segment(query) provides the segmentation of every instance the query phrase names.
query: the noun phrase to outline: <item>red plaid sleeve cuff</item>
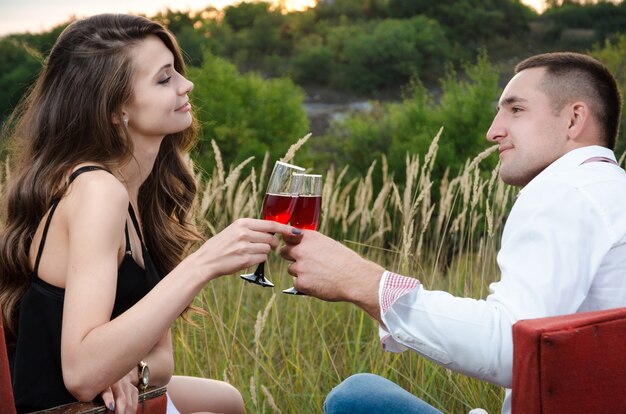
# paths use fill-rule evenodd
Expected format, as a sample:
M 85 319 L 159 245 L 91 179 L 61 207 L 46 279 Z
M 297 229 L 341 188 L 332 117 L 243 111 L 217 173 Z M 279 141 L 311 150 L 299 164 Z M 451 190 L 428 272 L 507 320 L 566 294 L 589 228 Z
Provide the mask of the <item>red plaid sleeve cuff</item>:
M 382 289 L 380 296 L 381 310 L 382 314 L 386 313 L 389 308 L 402 296 L 419 286 L 420 283 L 418 279 L 403 276 L 390 272 L 385 272 Z

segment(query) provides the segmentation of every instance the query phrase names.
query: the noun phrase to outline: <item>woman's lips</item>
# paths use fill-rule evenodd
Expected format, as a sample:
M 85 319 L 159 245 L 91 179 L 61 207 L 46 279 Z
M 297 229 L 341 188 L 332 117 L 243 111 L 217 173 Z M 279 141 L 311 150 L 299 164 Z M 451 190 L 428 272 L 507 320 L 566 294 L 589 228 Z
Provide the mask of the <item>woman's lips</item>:
M 191 104 L 188 102 L 186 102 L 186 103 L 174 110 L 177 112 L 185 112 L 190 110 L 191 108 Z

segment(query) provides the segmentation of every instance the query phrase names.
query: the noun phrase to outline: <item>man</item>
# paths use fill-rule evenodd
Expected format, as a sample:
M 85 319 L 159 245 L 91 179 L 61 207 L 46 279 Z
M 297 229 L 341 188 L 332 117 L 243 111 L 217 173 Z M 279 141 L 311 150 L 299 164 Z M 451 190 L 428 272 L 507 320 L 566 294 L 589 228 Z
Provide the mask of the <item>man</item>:
M 297 277 L 294 282 L 298 291 L 329 301 L 345 301 L 354 303 L 379 322 L 383 346 L 390 351 L 400 352 L 408 348 L 450 369 L 509 388 L 512 381 L 512 326 L 517 320 L 626 306 L 626 184 L 626 173 L 617 165 L 613 150 L 619 126 L 621 99 L 614 79 L 605 67 L 588 56 L 571 53 L 555 53 L 535 56 L 520 63 L 500 98 L 497 113 L 487 133 L 487 140 L 500 146 L 500 178 L 508 184 L 523 187 L 511 211 L 503 232 L 501 249 L 497 258 L 502 280 L 492 284 L 486 301 L 454 297 L 444 292 L 427 290 L 415 279 L 394 274 L 367 260 L 340 244 L 316 232 L 306 231 L 300 236 L 288 238 L 280 254 L 291 262 L 288 272 Z M 370 374 L 361 374 L 349 378 L 332 391 L 325 404 L 326 413 L 362 413 L 371 412 L 434 413 L 439 412 L 389 381 Z M 507 389 L 502 412 L 510 412 L 511 389 Z

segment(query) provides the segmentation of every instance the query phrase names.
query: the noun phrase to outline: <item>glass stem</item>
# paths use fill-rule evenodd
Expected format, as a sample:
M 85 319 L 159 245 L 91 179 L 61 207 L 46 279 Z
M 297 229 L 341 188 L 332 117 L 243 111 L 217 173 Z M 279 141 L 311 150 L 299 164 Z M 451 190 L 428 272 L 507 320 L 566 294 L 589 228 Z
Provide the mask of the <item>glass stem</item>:
M 257 267 L 254 273 L 257 279 L 257 281 L 260 279 L 264 278 L 264 268 L 265 262 L 261 262 Z

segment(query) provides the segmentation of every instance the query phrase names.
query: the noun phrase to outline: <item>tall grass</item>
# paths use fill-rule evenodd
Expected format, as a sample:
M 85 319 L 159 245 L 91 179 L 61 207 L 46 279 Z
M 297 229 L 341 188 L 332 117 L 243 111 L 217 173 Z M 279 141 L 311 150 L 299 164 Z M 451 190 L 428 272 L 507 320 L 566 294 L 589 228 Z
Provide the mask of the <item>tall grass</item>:
M 383 352 L 378 339 L 376 323 L 355 307 L 347 304 L 325 303 L 312 298 L 278 294 L 278 288 L 271 290 L 248 284 L 234 276 L 221 278 L 206 286 L 194 302 L 207 313 L 192 315 L 193 324 L 178 320 L 173 328 L 178 374 L 202 376 L 226 380 L 242 391 L 249 413 L 320 413 L 327 393 L 344 378 L 357 372 L 373 372 L 391 379 L 446 413 L 464 413 L 475 407 L 482 407 L 493 413 L 498 412 L 503 394 L 499 388 L 448 371 L 411 352 L 396 354 Z M 428 288 L 445 290 L 453 294 L 480 298 L 486 296 L 488 284 L 499 277 L 495 259 L 503 223 L 512 199 L 511 189 L 497 179 L 497 169 L 486 175 L 479 170 L 479 163 L 493 152 L 491 148 L 466 163 L 460 175 L 436 180 L 431 176 L 436 159 L 441 130 L 424 156 L 407 154 L 405 163 L 406 183 L 397 183 L 385 157 L 375 160 L 362 178 L 346 180 L 348 167 L 324 171 L 323 206 L 320 230 L 390 270 L 419 278 Z M 208 175 L 197 175 L 199 188 L 195 218 L 200 229 L 210 238 L 238 217 L 257 217 L 268 172 L 273 162 L 267 154 L 259 171 L 249 165 L 250 159 L 226 171 L 217 145 L 213 143 L 216 168 Z M 266 268 L 277 287 L 292 286 L 284 263 L 277 255 L 272 255 Z M 0 195 L 4 189 L 9 169 L 7 161 L 0 169 Z M 283 159 L 290 160 L 306 141 L 307 136 L 292 147 Z M 382 177 L 380 189 L 372 185 L 375 173 Z
M 346 304 L 326 303 L 311 298 L 281 295 L 272 290 L 246 284 L 235 277 L 224 277 L 207 286 L 197 298 L 196 304 L 209 312 L 205 316 L 195 315 L 196 326 L 180 321 L 175 326 L 177 372 L 182 374 L 206 376 L 228 380 L 243 392 L 250 413 L 321 413 L 324 398 L 334 385 L 353 373 L 372 372 L 385 376 L 447 413 L 463 413 L 480 406 L 491 412 L 499 412 L 503 393 L 498 387 L 452 373 L 410 352 L 399 355 L 383 352 L 378 339 L 376 324 L 355 307 Z M 495 259 L 503 223 L 512 199 L 511 189 L 497 179 L 497 169 L 488 174 L 481 173 L 478 165 L 496 149 L 492 147 L 466 163 L 458 177 L 435 180 L 431 175 L 436 159 L 441 130 L 424 156 L 406 155 L 406 183 L 397 183 L 385 157 L 375 160 L 362 178 L 346 180 L 348 166 L 338 170 L 333 167 L 324 172 L 323 207 L 320 231 L 339 240 L 358 252 L 394 271 L 419 278 L 428 288 L 445 290 L 453 294 L 479 298 L 487 296 L 487 285 L 499 277 Z M 262 171 L 252 169 L 244 176 L 242 164 L 225 172 L 218 149 L 215 145 L 216 169 L 207 177 L 200 178 L 197 223 L 210 237 L 239 216 L 258 216 L 261 197 L 270 163 L 269 155 L 264 159 Z M 269 260 L 270 279 L 280 288 L 292 285 L 284 262 L 275 254 Z M 380 189 L 372 187 L 374 173 L 382 177 Z M 293 148 L 284 159 L 293 158 Z

